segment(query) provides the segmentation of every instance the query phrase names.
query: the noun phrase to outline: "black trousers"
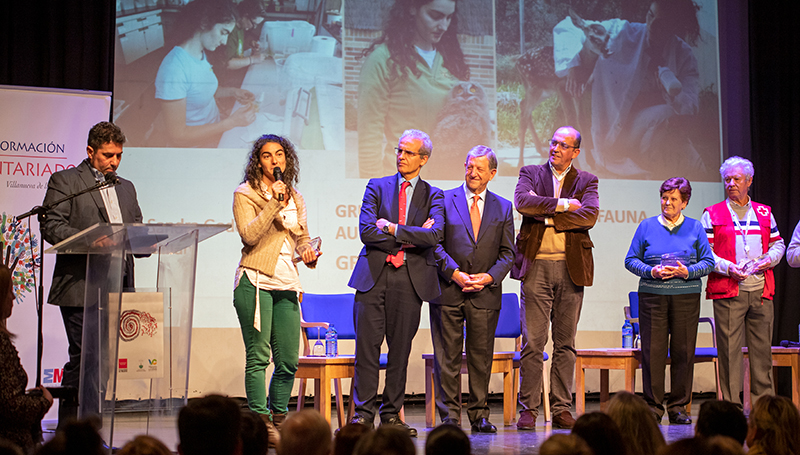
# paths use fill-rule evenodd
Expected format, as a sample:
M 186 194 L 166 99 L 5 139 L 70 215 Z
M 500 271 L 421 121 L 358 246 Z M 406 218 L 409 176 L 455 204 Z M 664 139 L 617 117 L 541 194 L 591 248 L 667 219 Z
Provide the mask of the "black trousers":
M 670 363 L 671 390 L 666 408 L 670 415 L 685 410 L 685 406 L 691 401 L 695 352 L 700 309 L 700 294 L 662 295 L 639 293 L 640 311 L 640 327 L 642 358 L 642 369 L 644 398 L 656 414 L 660 416 L 664 415 L 665 373 L 667 356 L 669 351 Z
M 78 389 L 80 378 L 80 364 L 82 345 L 82 336 L 84 309 L 83 307 L 70 307 L 60 306 L 60 310 L 66 333 L 68 342 L 68 350 L 69 360 L 64 366 L 64 370 L 61 385 L 64 387 L 73 387 Z M 58 421 L 58 427 L 60 428 L 71 419 L 77 419 L 78 415 L 78 402 L 62 400 L 59 402 Z
M 366 292 L 356 292 L 354 306 L 354 320 L 356 335 L 354 402 L 356 413 L 370 422 L 374 420 L 377 396 L 380 354 L 381 346 L 385 336 L 388 346 L 388 353 L 385 384 L 380 409 L 381 421 L 385 421 L 397 415 L 403 405 L 407 375 L 408 360 L 413 339 L 419 326 L 422 300 L 416 294 L 406 265 L 396 268 L 388 263 L 383 269 L 374 287 Z
M 447 417 L 461 422 L 461 383 L 460 378 L 462 359 L 463 327 L 466 322 L 466 337 L 465 348 L 467 363 L 469 391 L 469 398 L 467 404 L 467 416 L 471 424 L 482 418 L 488 419 L 490 414 L 487 400 L 491 368 L 494 354 L 494 339 L 499 317 L 499 310 L 477 308 L 468 300 L 463 300 L 457 305 L 430 305 L 431 334 L 434 353 L 434 385 L 436 389 L 436 404 L 441 420 Z

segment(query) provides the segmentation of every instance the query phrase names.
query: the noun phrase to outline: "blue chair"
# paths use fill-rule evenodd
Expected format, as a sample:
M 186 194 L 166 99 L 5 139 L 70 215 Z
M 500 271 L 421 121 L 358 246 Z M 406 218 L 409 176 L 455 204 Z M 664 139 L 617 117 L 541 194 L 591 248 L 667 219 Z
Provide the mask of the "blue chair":
M 346 420 L 345 418 L 341 386 L 341 378 L 352 378 L 354 375 L 355 355 L 342 355 L 332 358 L 311 356 L 313 343 L 316 342 L 318 331 L 320 331 L 320 340 L 331 324 L 336 328 L 339 340 L 355 340 L 356 336 L 353 317 L 354 294 L 312 294 L 304 293 L 300 302 L 301 317 L 301 334 L 304 348 L 295 377 L 301 381 L 298 396 L 297 411 L 301 410 L 305 403 L 306 380 L 315 379 L 315 408 L 331 423 L 331 396 L 330 381 L 334 380 L 334 388 L 340 429 L 352 418 L 354 408 L 353 397 L 353 383 L 351 380 L 350 397 Z M 387 361 L 387 353 L 382 353 L 380 357 L 380 369 L 385 370 Z M 400 409 L 400 417 L 404 420 L 404 409 Z
M 719 378 L 718 353 L 716 345 L 716 330 L 714 318 L 706 317 L 699 318 L 699 323 L 706 323 L 710 324 L 712 335 L 712 347 L 696 347 L 695 354 L 695 363 L 713 362 L 715 370 L 716 388 L 717 399 L 722 401 L 722 396 Z M 630 320 L 633 326 L 634 334 L 634 348 L 638 348 L 640 338 L 639 325 L 639 301 L 638 292 L 634 291 L 628 293 L 629 305 L 624 308 L 625 318 Z M 687 412 L 691 412 L 691 402 L 687 407 Z M 668 354 L 667 365 L 671 361 Z
M 520 307 L 518 295 L 511 293 L 504 293 L 502 297 L 502 304 L 495 334 L 495 338 L 515 338 L 515 351 L 495 352 L 492 367 L 491 373 L 502 373 L 504 377 L 503 407 L 504 411 L 504 425 L 508 426 L 515 420 L 519 380 L 520 354 L 521 346 Z M 422 354 L 425 361 L 426 387 L 426 424 L 428 428 L 435 426 L 436 418 L 435 391 L 433 379 L 433 370 L 434 354 Z M 543 368 L 543 400 L 545 421 L 550 421 L 549 383 L 549 377 Z M 468 374 L 467 367 L 466 354 L 462 354 L 461 374 Z M 548 360 L 548 354 L 543 352 L 544 360 Z

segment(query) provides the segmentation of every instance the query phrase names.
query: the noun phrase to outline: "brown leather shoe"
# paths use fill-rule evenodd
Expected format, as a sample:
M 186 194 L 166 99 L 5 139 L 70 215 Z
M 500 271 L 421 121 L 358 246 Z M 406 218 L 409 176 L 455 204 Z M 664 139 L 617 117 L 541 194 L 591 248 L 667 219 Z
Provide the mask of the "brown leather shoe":
M 569 411 L 563 411 L 557 415 L 553 416 L 552 425 L 558 428 L 565 429 L 572 429 L 575 423 L 575 420 Z
M 264 422 L 267 428 L 268 432 L 268 448 L 276 448 L 280 441 L 280 434 L 274 424 L 270 415 L 268 414 L 258 414 Z
M 518 430 L 536 430 L 536 424 L 537 416 L 535 410 L 530 409 L 520 411 L 520 416 L 518 420 L 516 425 Z
M 281 414 L 273 412 L 272 417 L 273 424 L 278 431 L 280 431 L 281 427 L 287 416 L 287 414 L 285 413 Z

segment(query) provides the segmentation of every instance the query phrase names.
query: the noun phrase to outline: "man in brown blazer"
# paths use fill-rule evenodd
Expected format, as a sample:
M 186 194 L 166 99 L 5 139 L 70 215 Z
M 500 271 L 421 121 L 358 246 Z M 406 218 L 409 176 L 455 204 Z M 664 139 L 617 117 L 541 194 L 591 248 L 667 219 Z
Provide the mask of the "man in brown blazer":
M 512 278 L 521 280 L 521 315 L 522 327 L 521 382 L 519 400 L 523 408 L 516 428 L 523 430 L 535 429 L 542 386 L 543 350 L 548 337 L 548 329 L 552 321 L 553 347 L 551 374 L 551 399 L 554 427 L 571 428 L 575 421 L 570 412 L 576 353 L 575 348 L 575 337 L 583 299 L 584 286 L 591 286 L 593 279 L 592 242 L 588 232 L 595 224 L 598 213 L 598 180 L 596 176 L 573 167 L 573 161 L 580 153 L 581 134 L 573 127 L 565 126 L 557 129 L 550 142 L 549 161 L 542 165 L 531 165 L 521 168 L 514 199 L 516 209 L 524 216 L 517 239 L 516 257 L 511 273 Z

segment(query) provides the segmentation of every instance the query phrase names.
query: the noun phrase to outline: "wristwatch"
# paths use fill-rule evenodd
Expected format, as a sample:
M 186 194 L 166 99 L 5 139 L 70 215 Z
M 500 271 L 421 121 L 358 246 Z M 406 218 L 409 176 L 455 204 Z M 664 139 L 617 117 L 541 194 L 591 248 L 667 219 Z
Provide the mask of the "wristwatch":
M 382 227 L 382 229 L 383 233 L 388 234 L 390 234 L 390 229 L 389 227 L 391 223 L 388 223 Z

